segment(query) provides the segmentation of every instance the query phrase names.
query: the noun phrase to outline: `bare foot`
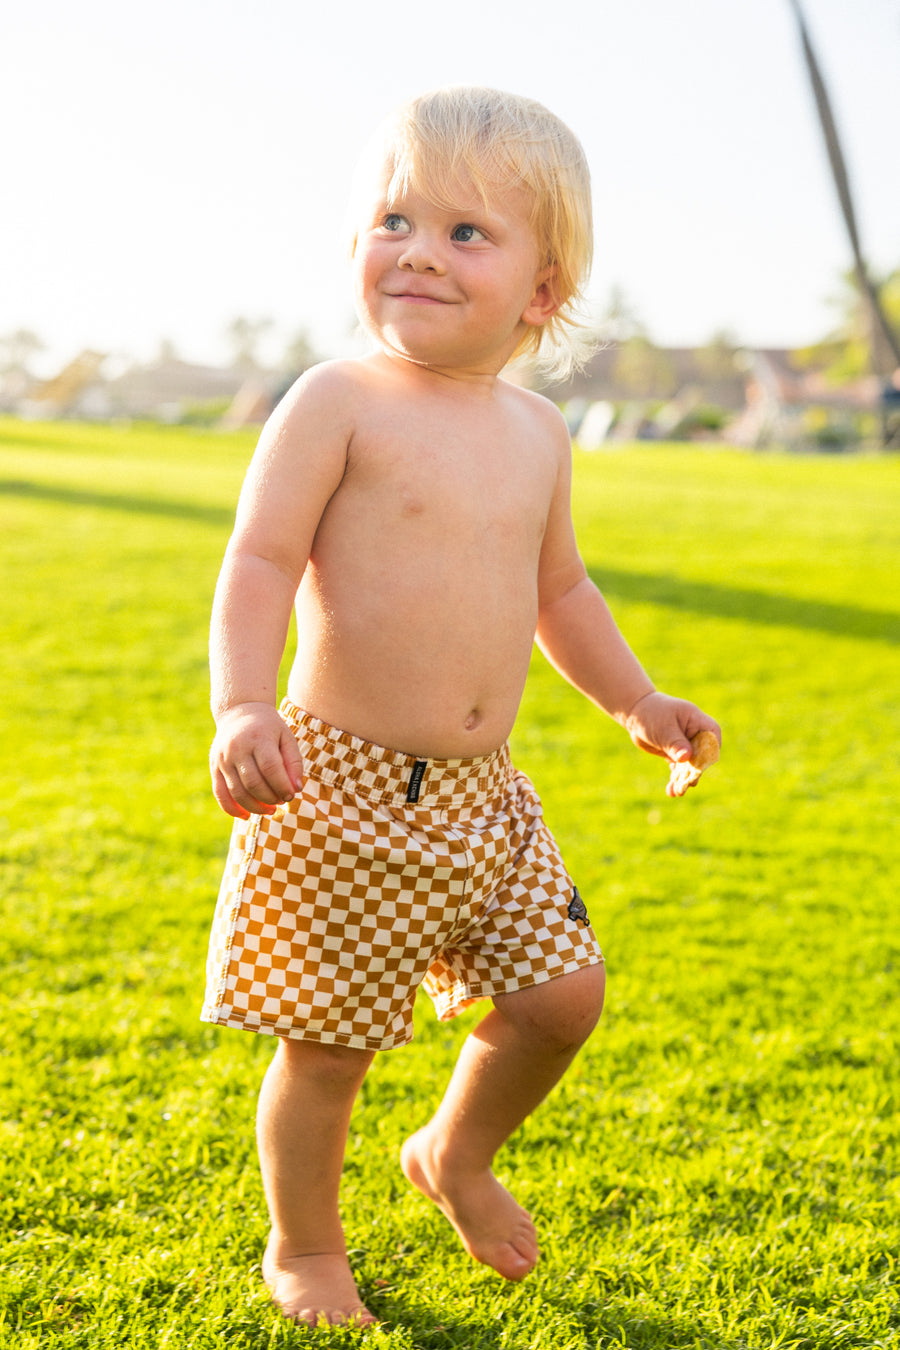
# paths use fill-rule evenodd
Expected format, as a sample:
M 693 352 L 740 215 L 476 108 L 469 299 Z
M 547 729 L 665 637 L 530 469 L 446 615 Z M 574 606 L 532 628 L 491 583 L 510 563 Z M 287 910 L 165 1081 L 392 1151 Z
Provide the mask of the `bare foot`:
M 262 1263 L 263 1276 L 275 1305 L 288 1319 L 314 1327 L 324 1324 L 335 1325 L 350 1323 L 362 1327 L 378 1325 L 378 1320 L 361 1302 L 345 1253 L 326 1253 L 277 1259 L 267 1250 Z
M 401 1152 L 401 1165 L 408 1180 L 438 1206 L 456 1230 L 465 1248 L 474 1259 L 490 1266 L 508 1280 L 519 1281 L 536 1266 L 539 1254 L 535 1228 L 529 1215 L 513 1198 L 488 1168 L 480 1174 L 459 1176 L 438 1164 L 425 1128 L 408 1139 Z

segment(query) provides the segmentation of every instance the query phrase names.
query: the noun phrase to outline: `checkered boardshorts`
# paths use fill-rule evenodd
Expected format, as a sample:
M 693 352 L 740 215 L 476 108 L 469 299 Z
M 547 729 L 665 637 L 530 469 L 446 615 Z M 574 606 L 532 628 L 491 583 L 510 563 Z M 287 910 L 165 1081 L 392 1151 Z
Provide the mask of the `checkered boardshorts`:
M 273 814 L 236 822 L 210 939 L 204 1021 L 272 1034 L 369 1049 L 389 1049 L 412 1039 L 412 1009 L 418 985 L 423 984 L 442 1020 L 452 1017 L 477 999 L 515 991 L 603 961 L 583 904 L 563 864 L 530 781 L 512 768 L 508 748 L 468 761 L 423 760 L 384 749 L 337 730 L 286 702 L 280 711 L 298 738 L 306 774 L 299 796 Z

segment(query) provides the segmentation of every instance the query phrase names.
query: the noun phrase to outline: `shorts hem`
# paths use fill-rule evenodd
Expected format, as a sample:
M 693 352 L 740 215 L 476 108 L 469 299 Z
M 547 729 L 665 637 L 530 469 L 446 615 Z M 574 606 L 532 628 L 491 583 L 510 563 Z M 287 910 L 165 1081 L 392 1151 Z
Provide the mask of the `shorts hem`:
M 246 1031 L 251 1033 L 292 1040 L 304 1040 L 326 1045 L 337 1045 L 352 1049 L 379 1051 L 398 1048 L 412 1041 L 413 1031 L 403 1034 L 395 1034 L 387 1038 L 374 1036 L 370 1037 L 309 1029 L 299 1026 L 281 1028 L 272 1024 L 252 1022 L 235 1015 L 223 1015 L 214 1011 L 211 1015 L 205 1008 L 201 1013 L 200 1021 L 214 1025 Z
M 605 965 L 605 960 L 601 951 L 596 954 L 588 953 L 567 961 L 559 969 L 535 971 L 524 974 L 519 980 L 483 981 L 468 984 L 456 993 L 432 998 L 436 1015 L 441 1022 L 451 1020 L 479 1001 L 505 994 L 511 994 L 549 982 L 564 975 L 574 973 L 576 970 Z

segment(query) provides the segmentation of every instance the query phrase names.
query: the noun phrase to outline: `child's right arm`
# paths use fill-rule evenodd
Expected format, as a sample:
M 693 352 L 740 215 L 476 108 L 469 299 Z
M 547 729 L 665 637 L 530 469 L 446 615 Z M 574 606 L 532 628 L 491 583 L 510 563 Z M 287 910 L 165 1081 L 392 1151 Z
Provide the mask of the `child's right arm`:
M 215 596 L 211 626 L 210 655 L 212 709 L 217 729 L 209 757 L 214 796 L 226 813 L 244 819 L 251 813 L 272 813 L 276 804 L 293 798 L 301 782 L 300 754 L 295 739 L 276 709 L 278 668 L 285 641 L 294 590 L 284 572 L 265 557 L 246 551 L 232 540 L 227 550 Z
M 271 813 L 277 804 L 294 797 L 302 778 L 301 757 L 293 735 L 277 711 L 277 679 L 293 602 L 311 552 L 318 523 L 344 472 L 349 434 L 345 380 L 338 368 L 323 365 L 303 376 L 281 403 L 265 427 L 242 489 L 235 525 L 217 585 L 211 623 L 210 654 L 212 709 L 217 728 L 209 758 L 214 795 L 225 812 L 242 819 L 253 813 Z

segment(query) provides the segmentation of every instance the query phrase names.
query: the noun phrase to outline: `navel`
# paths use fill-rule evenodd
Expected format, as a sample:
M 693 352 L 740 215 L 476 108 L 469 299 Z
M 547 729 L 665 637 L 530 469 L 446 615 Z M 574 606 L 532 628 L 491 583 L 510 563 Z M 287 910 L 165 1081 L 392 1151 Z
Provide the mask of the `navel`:
M 465 727 L 466 731 L 473 731 L 478 728 L 482 721 L 482 713 L 476 708 L 469 713 L 465 720 Z

